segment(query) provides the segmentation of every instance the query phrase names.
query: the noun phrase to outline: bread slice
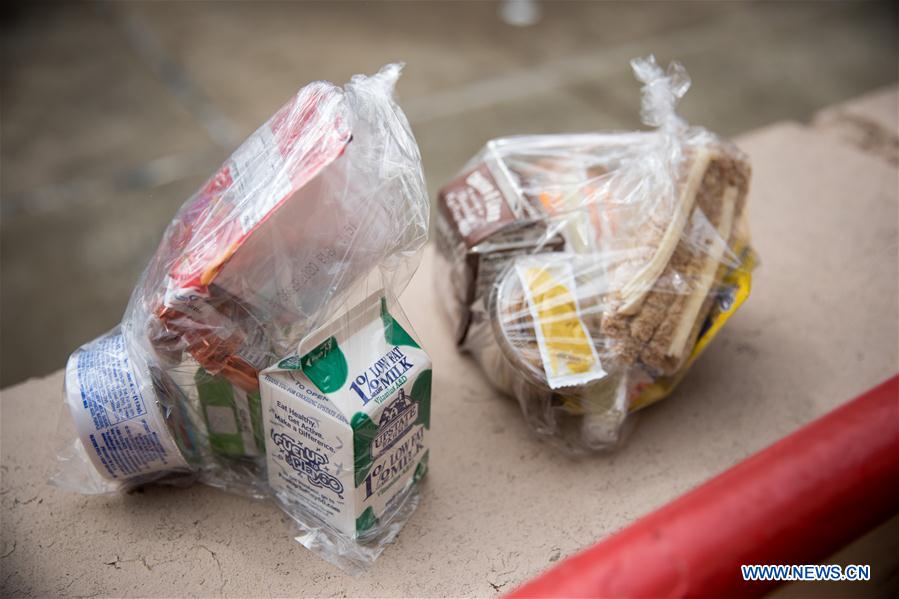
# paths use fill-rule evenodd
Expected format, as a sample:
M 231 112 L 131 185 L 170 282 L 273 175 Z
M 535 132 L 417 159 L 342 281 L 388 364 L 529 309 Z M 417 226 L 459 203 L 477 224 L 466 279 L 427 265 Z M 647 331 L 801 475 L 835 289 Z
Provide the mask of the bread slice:
M 750 174 L 749 164 L 733 147 L 721 145 L 700 148 L 692 152 L 678 187 L 678 199 L 667 226 L 658 230 L 653 252 L 618 291 L 612 309 L 602 317 L 601 332 L 614 342 L 614 356 L 624 366 L 639 361 L 660 375 L 669 375 L 678 370 L 690 353 L 709 310 L 722 272 L 721 264 L 728 261 L 728 248 L 732 245 L 735 229 L 745 204 Z

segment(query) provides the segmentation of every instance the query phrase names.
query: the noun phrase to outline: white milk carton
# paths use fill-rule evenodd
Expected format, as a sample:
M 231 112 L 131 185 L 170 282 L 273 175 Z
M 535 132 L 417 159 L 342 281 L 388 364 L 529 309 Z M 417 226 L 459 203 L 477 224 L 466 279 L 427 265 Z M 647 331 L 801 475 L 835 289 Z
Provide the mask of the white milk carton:
M 302 344 L 299 352 L 261 373 L 260 384 L 269 484 L 289 512 L 311 517 L 353 539 L 376 534 L 380 525 L 388 523 L 427 470 L 430 415 L 431 363 L 429 357 L 387 310 L 385 301 L 378 293 L 323 328 Z

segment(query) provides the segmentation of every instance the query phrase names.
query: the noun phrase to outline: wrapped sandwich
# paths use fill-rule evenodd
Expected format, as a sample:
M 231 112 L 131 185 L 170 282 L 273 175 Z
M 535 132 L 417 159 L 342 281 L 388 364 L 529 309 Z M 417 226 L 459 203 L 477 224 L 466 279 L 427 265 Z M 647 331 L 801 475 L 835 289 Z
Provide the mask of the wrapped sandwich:
M 87 493 L 127 490 L 150 482 L 186 484 L 195 480 L 241 494 L 275 500 L 300 524 L 303 543 L 351 570 L 366 566 L 393 536 L 416 503 L 417 484 L 426 471 L 428 418 L 407 427 L 410 413 L 430 415 L 430 363 L 396 301 L 416 266 L 419 252 L 427 238 L 429 209 L 417 145 L 392 93 L 401 68 L 391 64 L 372 77 L 357 76 L 343 88 L 322 81 L 305 86 L 270 119 L 252 134 L 179 210 L 135 288 L 120 327 L 75 351 L 67 366 L 64 398 L 74 426 L 60 452 L 56 484 Z M 353 461 L 397 460 L 390 448 L 371 440 L 387 438 L 404 449 L 405 466 L 382 476 L 367 502 L 355 500 L 366 480 L 354 475 Z M 409 368 L 382 388 L 372 383 L 367 392 L 378 391 L 377 402 L 348 388 L 386 356 L 399 356 Z M 353 429 L 357 412 L 370 420 L 363 436 Z M 387 417 L 395 412 L 406 416 L 398 424 Z M 378 372 L 373 377 L 379 385 L 388 375 Z
M 690 81 L 680 64 L 663 71 L 652 57 L 631 62 L 638 79 L 644 83 L 642 118 L 652 131 L 530 136 L 493 139 L 438 196 L 438 259 L 437 280 L 459 347 L 475 356 L 496 388 L 517 398 L 536 433 L 573 452 L 610 447 L 618 442 L 627 414 L 667 395 L 723 324 L 748 294 L 755 257 L 748 245 L 745 208 L 750 176 L 748 159 L 737 147 L 704 129 L 687 125 L 675 112 L 676 101 L 686 92 Z

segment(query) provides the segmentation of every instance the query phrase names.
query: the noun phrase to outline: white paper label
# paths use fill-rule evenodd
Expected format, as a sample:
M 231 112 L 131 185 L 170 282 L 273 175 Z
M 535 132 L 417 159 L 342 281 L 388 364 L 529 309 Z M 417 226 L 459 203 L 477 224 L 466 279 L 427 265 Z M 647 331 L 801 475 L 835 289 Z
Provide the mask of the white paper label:
M 124 480 L 151 473 L 181 469 L 187 465 L 170 432 L 155 401 L 155 395 L 148 373 L 138 373 L 130 362 L 121 332 L 102 338 L 73 354 L 68 361 L 66 372 L 66 398 L 83 446 L 98 472 L 107 479 Z

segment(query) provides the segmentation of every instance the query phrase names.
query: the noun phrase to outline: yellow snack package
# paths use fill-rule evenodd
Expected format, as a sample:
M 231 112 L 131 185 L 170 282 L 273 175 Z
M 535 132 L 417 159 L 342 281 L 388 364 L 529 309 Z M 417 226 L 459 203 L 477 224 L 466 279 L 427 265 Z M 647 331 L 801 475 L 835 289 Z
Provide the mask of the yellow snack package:
M 606 373 L 603 369 L 590 334 L 581 317 L 577 299 L 576 283 L 571 265 L 567 263 L 553 263 L 537 262 L 520 259 L 515 266 L 527 299 L 528 308 L 535 324 L 535 331 L 547 381 L 552 389 L 585 384 L 603 377 Z

